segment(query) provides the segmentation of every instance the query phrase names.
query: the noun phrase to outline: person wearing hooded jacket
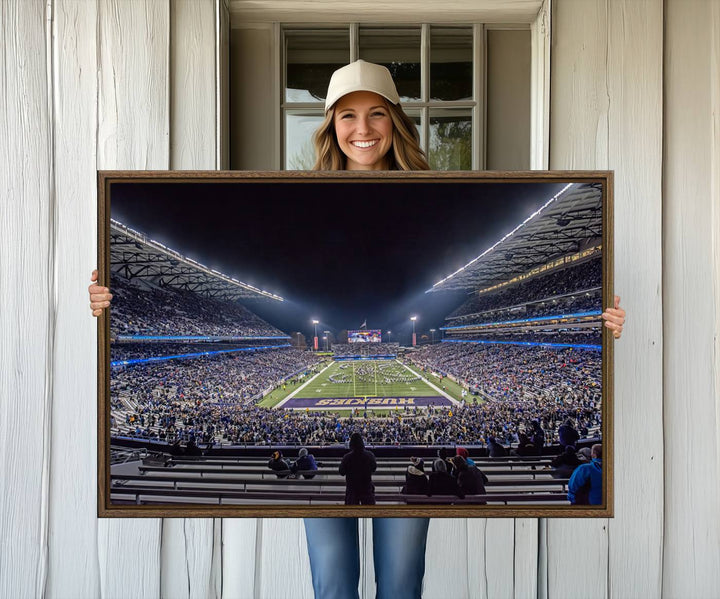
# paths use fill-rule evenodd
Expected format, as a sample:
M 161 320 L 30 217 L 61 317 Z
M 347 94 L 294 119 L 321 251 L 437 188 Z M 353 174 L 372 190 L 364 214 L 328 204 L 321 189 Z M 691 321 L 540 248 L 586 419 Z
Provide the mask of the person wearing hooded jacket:
M 428 495 L 429 486 L 428 479 L 424 471 L 424 461 L 420 458 L 411 458 L 412 463 L 408 468 L 406 472 L 406 482 L 401 491 L 403 494 L 422 495 Z
M 376 460 L 373 453 L 365 449 L 362 437 L 357 431 L 350 436 L 349 446 L 351 451 L 344 456 L 339 467 L 339 473 L 346 477 L 346 484 L 345 505 L 375 505 L 374 485 L 372 483 L 372 474 L 376 469 Z
M 309 471 L 318 471 L 318 465 L 313 455 L 308 452 L 307 448 L 304 447 L 299 450 L 298 459 L 291 464 L 290 468 L 293 475 L 297 475 L 297 471 L 305 472 L 302 476 L 306 479 L 310 479 L 314 478 L 315 474 L 307 473 Z
M 584 464 L 577 467 L 568 483 L 568 500 L 574 505 L 602 505 L 602 444 L 596 444 L 592 446 L 591 453 L 592 461 L 588 464 Z
M 429 484 L 428 495 L 454 495 L 462 499 L 465 497 L 465 493 L 459 486 L 456 479 L 447 472 L 447 466 L 444 460 L 438 458 L 433 463 L 433 470 L 429 475 Z

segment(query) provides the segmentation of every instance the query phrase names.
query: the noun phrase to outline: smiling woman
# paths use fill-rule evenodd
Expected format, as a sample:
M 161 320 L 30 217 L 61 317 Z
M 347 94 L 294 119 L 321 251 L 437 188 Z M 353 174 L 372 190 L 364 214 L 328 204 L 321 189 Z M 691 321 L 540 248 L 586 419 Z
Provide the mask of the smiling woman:
M 315 170 L 429 170 L 429 166 L 419 143 L 419 136 L 413 122 L 401 108 L 397 91 L 389 71 L 383 66 L 359 60 L 337 70 L 331 78 L 325 104 L 326 117 L 313 137 L 316 153 Z

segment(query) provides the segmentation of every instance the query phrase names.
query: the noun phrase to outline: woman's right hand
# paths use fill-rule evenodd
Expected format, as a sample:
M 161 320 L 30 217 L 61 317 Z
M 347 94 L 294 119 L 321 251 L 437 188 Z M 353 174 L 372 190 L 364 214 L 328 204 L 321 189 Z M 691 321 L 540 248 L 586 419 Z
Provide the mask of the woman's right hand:
M 103 287 L 97 284 L 98 274 L 98 270 L 93 270 L 90 280 L 94 282 L 88 288 L 90 300 L 90 306 L 92 311 L 92 315 L 96 317 L 102 314 L 102 310 L 110 306 L 110 300 L 112 299 L 112 295 L 107 287 Z

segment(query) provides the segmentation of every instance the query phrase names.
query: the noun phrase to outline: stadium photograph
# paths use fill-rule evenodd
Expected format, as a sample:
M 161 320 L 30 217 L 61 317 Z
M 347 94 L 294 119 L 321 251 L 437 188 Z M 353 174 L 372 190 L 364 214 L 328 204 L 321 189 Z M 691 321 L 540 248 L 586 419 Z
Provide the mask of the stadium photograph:
M 607 382 L 608 345 L 601 315 L 611 291 L 607 230 L 609 182 L 607 176 L 518 176 L 504 180 L 476 173 L 462 178 L 448 173 L 429 180 L 400 173 L 384 182 L 377 177 L 300 178 L 279 174 L 230 175 L 212 180 L 167 173 L 158 178 L 108 174 L 100 204 L 106 224 L 100 243 L 109 267 L 105 281 L 114 296 L 108 318 L 101 329 L 100 464 L 102 515 L 454 515 L 606 516 L 612 507 L 611 397 Z

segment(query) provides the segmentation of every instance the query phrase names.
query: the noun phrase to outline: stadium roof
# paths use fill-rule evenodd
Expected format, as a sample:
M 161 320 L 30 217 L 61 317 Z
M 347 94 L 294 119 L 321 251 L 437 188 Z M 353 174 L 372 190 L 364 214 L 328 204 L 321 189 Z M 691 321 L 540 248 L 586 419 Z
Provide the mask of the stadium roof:
M 476 290 L 505 282 L 560 257 L 575 253 L 593 244 L 599 244 L 602 238 L 602 187 L 600 183 L 586 184 L 570 183 L 512 231 L 467 264 L 438 282 L 425 292 L 448 290 Z
M 160 286 L 191 291 L 207 297 L 232 301 L 240 299 L 259 299 L 263 298 L 284 301 L 280 296 L 257 288 L 203 265 L 160 243 L 149 238 L 144 234 L 130 228 L 118 221 L 111 219 L 110 228 L 110 249 L 111 271 L 128 279 L 140 278 Z

